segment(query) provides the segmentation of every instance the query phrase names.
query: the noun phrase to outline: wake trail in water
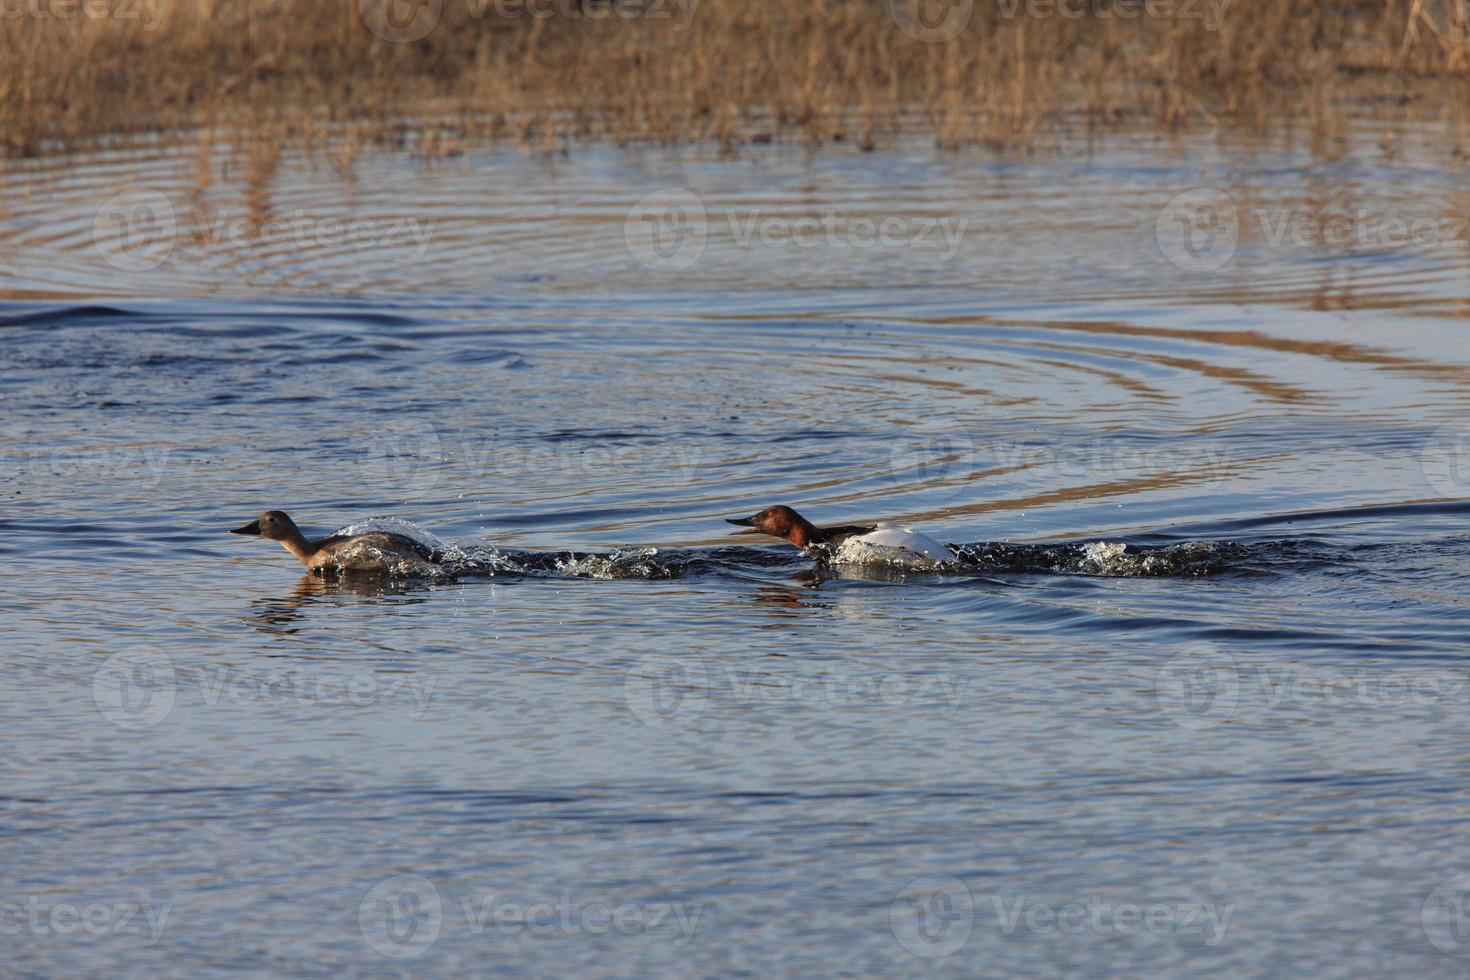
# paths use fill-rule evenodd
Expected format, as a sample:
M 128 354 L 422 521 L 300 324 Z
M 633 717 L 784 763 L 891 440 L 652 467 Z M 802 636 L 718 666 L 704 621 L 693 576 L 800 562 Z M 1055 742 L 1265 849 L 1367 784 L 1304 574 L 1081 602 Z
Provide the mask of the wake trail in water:
M 1140 545 L 1108 540 L 1029 544 L 982 542 L 950 545 L 956 559 L 925 570 L 883 565 L 837 566 L 813 560 L 783 546 L 699 549 L 625 548 L 605 552 L 508 550 L 485 544 L 450 545 L 417 525 L 397 519 L 374 519 L 342 528 L 339 535 L 388 530 L 414 539 L 439 556 L 437 565 L 391 568 L 392 577 L 421 577 L 440 580 L 516 577 L 555 579 L 666 580 L 710 574 L 741 575 L 808 570 L 841 572 L 843 577 L 870 577 L 888 581 L 910 577 L 963 579 L 1002 574 L 1089 576 L 1123 578 L 1193 578 L 1236 575 L 1255 576 L 1281 574 L 1354 561 L 1348 550 L 1307 539 L 1243 543 L 1199 540 Z

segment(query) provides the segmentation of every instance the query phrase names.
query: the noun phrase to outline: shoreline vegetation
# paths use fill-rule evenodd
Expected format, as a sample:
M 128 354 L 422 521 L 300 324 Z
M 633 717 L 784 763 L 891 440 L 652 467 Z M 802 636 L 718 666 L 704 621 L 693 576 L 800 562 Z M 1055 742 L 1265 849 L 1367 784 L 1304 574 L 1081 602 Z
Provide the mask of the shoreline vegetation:
M 944 148 L 975 146 L 1022 152 L 1043 146 L 1061 128 L 1151 125 L 1164 130 L 1236 126 L 1257 129 L 1302 122 L 1329 136 L 1353 104 L 1421 105 L 1463 121 L 1470 95 L 1470 25 L 1460 20 L 1461 0 L 1384 0 L 1341 4 L 1300 0 L 0 0 L 0 154 L 15 157 L 94 146 L 112 137 L 233 127 L 269 143 L 330 141 L 346 169 L 358 147 L 387 143 L 430 156 L 453 155 L 478 142 L 508 140 L 551 154 L 582 140 L 662 144 L 709 140 L 724 150 L 777 140 L 874 148 L 917 122 Z

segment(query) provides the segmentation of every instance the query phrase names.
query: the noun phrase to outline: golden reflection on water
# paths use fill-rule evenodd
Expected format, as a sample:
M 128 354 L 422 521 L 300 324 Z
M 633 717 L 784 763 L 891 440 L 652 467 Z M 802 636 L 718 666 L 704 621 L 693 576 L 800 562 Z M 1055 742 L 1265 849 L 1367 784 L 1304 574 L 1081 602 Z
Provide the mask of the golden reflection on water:
M 1455 327 L 1466 315 L 1467 250 L 1448 241 L 1424 248 L 1326 247 L 1265 240 L 1292 219 L 1314 227 L 1346 217 L 1452 222 L 1470 199 L 1435 151 L 1431 126 L 1403 132 L 1390 159 L 1378 149 L 1385 121 L 1364 117 L 1324 154 L 1284 136 L 1261 139 L 1106 140 L 1016 162 L 981 153 L 944 154 L 919 141 L 874 156 L 755 147 L 732 159 L 700 150 L 590 147 L 555 161 L 505 150 L 432 161 L 387 151 L 336 153 L 329 139 L 302 150 L 215 130 L 69 159 L 10 161 L 0 173 L 0 295 L 12 300 L 169 301 L 187 319 L 190 301 L 366 298 L 326 313 L 354 323 L 368 312 L 402 318 L 393 340 L 432 348 L 441 329 L 504 330 L 507 350 L 524 334 L 540 365 L 567 372 L 581 355 L 556 349 L 591 343 L 603 356 L 592 384 L 609 405 L 650 406 L 643 432 L 656 431 L 669 417 L 652 406 L 721 400 L 720 426 L 753 434 L 834 429 L 782 478 L 767 470 L 774 450 L 762 437 L 680 444 L 703 457 L 665 481 L 684 509 L 719 505 L 722 473 L 763 474 L 742 480 L 742 496 L 862 509 L 876 518 L 950 522 L 1147 495 L 1205 493 L 1276 473 L 1285 484 L 1316 463 L 1260 426 L 1242 435 L 1240 419 L 1392 421 L 1447 413 L 1470 398 L 1470 366 Z M 1206 187 L 1227 195 L 1239 216 L 1239 244 L 1220 268 L 1202 272 L 1171 265 L 1157 228 L 1174 199 Z M 696 261 L 674 270 L 656 268 L 630 237 L 640 200 L 672 187 L 695 195 L 708 225 Z M 1025 454 L 1027 434 L 1069 425 L 1098 437 L 1133 429 L 1174 452 L 1140 467 L 1113 461 L 1059 476 L 1056 459 Z M 749 230 L 888 218 L 917 226 L 947 217 L 967 223 L 952 257 L 912 242 L 866 247 L 851 241 L 767 241 Z M 106 209 L 119 193 L 168 202 L 144 229 L 166 233 L 155 264 L 142 268 L 113 238 L 139 230 Z M 557 499 L 591 501 L 605 493 L 648 493 L 648 473 L 639 467 L 567 480 Z M 444 432 L 443 478 L 483 486 L 488 449 Z M 548 399 L 534 370 L 494 381 L 524 402 Z M 640 520 L 619 513 L 588 522 L 588 531 L 642 535 Z M 868 429 L 898 433 L 859 446 L 845 437 Z M 931 442 L 937 433 L 962 441 L 959 451 Z M 650 457 L 646 466 L 668 474 L 668 460 Z
M 595 273 L 602 284 L 635 287 L 650 271 L 629 259 L 623 225 L 647 191 L 678 185 L 699 194 L 708 216 L 708 254 L 685 278 L 728 287 L 777 282 L 862 282 L 864 269 L 903 281 L 974 282 L 988 291 L 1081 285 L 1092 268 L 1091 297 L 1290 304 L 1321 311 L 1422 303 L 1440 315 L 1464 316 L 1463 288 L 1444 296 L 1444 276 L 1453 267 L 1463 287 L 1467 243 L 1449 234 L 1470 210 L 1470 193 L 1449 179 L 1415 180 L 1428 169 L 1444 172 L 1429 125 L 1397 153 L 1399 172 L 1377 150 L 1384 121 L 1364 116 L 1348 131 L 1341 151 L 1324 156 L 1294 143 L 1288 133 L 1244 142 L 1196 137 L 1168 146 L 1135 142 L 1132 134 L 1001 168 L 985 153 L 938 154 L 920 140 L 865 161 L 855 172 L 841 147 L 812 155 L 781 147 L 754 148 L 732 160 L 694 148 L 661 154 L 679 165 L 656 167 L 645 151 L 588 147 L 568 159 L 548 160 L 506 149 L 444 161 L 385 151 L 341 153 L 351 133 L 297 147 L 214 128 L 78 157 L 6 162 L 0 245 L 29 252 L 0 282 L 0 295 L 18 299 L 90 294 L 177 296 L 229 295 L 260 288 L 353 291 L 450 292 L 505 275 L 550 275 L 563 290 L 567 271 Z M 922 246 L 800 254 L 798 268 L 741 238 L 748 215 L 793 222 L 832 213 L 841 219 L 966 220 L 963 248 L 939 269 Z M 1240 254 L 1217 276 L 1189 277 L 1163 263 L 1150 233 L 1172 195 L 1210 185 L 1227 191 L 1239 212 Z M 172 208 L 174 249 L 162 266 L 119 276 L 102 255 L 124 231 L 96 221 L 114 195 L 143 190 L 164 194 Z M 1442 223 L 1412 268 L 1381 268 L 1371 260 L 1392 221 Z M 1340 244 L 1296 241 L 1294 221 L 1318 236 L 1345 220 L 1364 226 Z M 429 232 L 429 248 L 401 232 L 410 219 Z M 1164 173 L 1140 180 L 1138 166 Z M 749 180 L 766 169 L 774 180 Z

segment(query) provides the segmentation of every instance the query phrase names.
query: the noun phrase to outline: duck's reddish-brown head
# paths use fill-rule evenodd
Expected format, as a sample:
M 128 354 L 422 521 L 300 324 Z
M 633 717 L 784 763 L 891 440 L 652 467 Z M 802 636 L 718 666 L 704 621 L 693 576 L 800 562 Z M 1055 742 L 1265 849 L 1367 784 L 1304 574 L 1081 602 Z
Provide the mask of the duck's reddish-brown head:
M 746 528 L 735 534 L 764 534 L 783 539 L 801 548 L 805 548 L 814 538 L 815 527 L 791 508 L 786 506 L 772 506 L 750 517 L 735 519 L 726 519 L 728 523 Z

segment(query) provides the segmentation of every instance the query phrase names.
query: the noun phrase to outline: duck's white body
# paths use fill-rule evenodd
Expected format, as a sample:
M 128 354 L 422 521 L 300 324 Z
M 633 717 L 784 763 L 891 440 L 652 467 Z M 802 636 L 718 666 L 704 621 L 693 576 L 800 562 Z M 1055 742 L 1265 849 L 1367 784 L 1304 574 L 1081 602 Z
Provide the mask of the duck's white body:
M 914 529 L 894 525 L 880 524 L 872 531 L 843 538 L 832 553 L 832 560 L 837 563 L 856 564 L 870 564 L 877 563 L 903 565 L 907 567 L 923 567 L 954 560 L 954 554 L 941 542 Z
M 944 544 L 911 528 L 886 524 L 855 524 L 819 527 L 786 505 L 775 505 L 749 517 L 725 519 L 728 523 L 744 528 L 736 534 L 765 534 L 787 541 L 815 559 L 836 564 L 870 565 L 877 564 L 908 568 L 928 568 L 953 561 L 956 557 Z

